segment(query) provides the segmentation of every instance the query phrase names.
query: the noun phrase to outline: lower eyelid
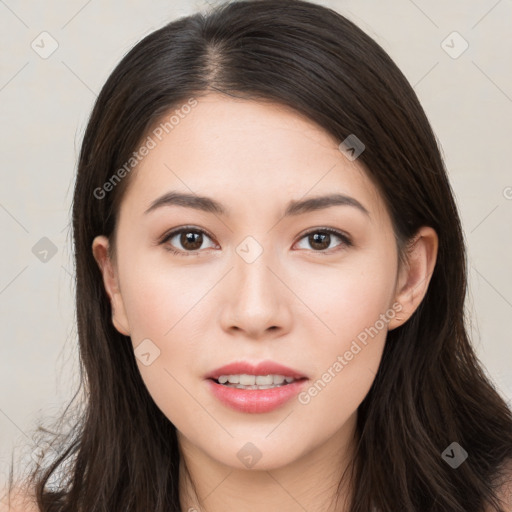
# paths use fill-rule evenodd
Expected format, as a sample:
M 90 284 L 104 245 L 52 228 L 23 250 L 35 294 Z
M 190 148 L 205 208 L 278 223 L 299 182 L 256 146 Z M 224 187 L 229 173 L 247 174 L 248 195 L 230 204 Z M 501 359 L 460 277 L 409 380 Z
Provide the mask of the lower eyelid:
M 191 255 L 197 254 L 203 251 L 205 249 L 200 249 L 193 251 L 188 251 L 181 249 L 176 249 L 170 244 L 170 240 L 171 240 L 178 235 L 180 235 L 185 232 L 190 232 L 199 233 L 206 237 L 214 243 L 215 243 L 212 237 L 206 232 L 200 229 L 192 228 L 183 228 L 171 232 L 167 234 L 162 238 L 160 243 L 165 245 L 167 249 L 176 254 L 180 254 Z M 212 249 L 209 246 L 208 249 Z
M 202 234 L 215 243 L 213 238 L 208 233 L 201 229 L 193 228 L 187 228 L 185 227 L 167 234 L 163 238 L 160 243 L 167 245 L 166 249 L 177 255 L 197 255 L 206 249 L 200 249 L 193 251 L 188 251 L 175 248 L 169 244 L 169 241 L 176 236 L 188 231 Z M 317 250 L 311 249 L 311 251 L 321 254 L 322 253 L 328 253 L 334 249 L 341 246 L 351 246 L 352 242 L 350 238 L 343 233 L 333 229 L 318 228 L 302 235 L 298 240 L 298 243 L 312 234 L 320 232 L 327 233 L 332 236 L 336 236 L 342 242 L 334 248 L 322 250 Z M 207 249 L 211 249 L 213 247 L 208 247 Z
M 303 235 L 299 238 L 299 242 L 311 235 L 315 233 L 326 233 L 339 239 L 341 243 L 332 248 L 328 249 L 321 250 L 317 250 L 309 249 L 312 251 L 321 254 L 328 254 L 333 251 L 341 247 L 348 247 L 352 245 L 352 241 L 348 236 L 343 233 L 336 230 L 331 229 L 323 229 L 319 228 L 308 232 Z

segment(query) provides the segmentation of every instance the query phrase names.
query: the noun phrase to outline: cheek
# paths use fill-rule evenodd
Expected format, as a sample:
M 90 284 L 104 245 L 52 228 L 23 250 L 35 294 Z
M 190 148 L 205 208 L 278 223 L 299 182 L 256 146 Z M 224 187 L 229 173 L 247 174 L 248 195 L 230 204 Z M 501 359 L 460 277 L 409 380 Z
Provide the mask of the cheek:
M 322 416 L 325 420 L 324 428 L 333 430 L 343 424 L 358 407 L 368 392 L 377 373 L 385 343 L 388 323 L 395 316 L 395 310 L 391 307 L 395 270 L 390 261 L 383 258 L 364 258 L 336 272 L 319 273 L 314 280 L 316 295 L 312 293 L 310 280 L 303 286 L 301 294 L 312 298 L 308 304 L 318 317 L 311 316 L 310 335 L 319 342 L 310 346 L 311 360 L 315 361 L 314 368 L 315 377 L 299 399 L 300 404 L 311 418 Z
M 126 287 L 126 308 L 131 330 L 131 339 L 140 374 L 148 391 L 156 405 L 176 427 L 188 430 L 187 424 L 194 418 L 203 418 L 204 412 L 199 409 L 189 393 L 194 391 L 190 385 L 190 371 L 199 351 L 198 340 L 191 337 L 191 323 L 202 305 L 198 302 L 202 294 L 198 288 L 192 289 L 177 272 L 158 272 L 157 266 L 149 271 L 140 272 L 132 282 L 133 287 Z
M 201 417 L 204 412 L 199 407 L 196 412 L 190 397 L 190 372 L 207 343 L 204 338 L 205 330 L 202 323 L 215 308 L 209 309 L 208 294 L 220 277 L 205 265 L 202 269 L 197 267 L 180 268 L 160 260 L 142 264 L 142 255 L 138 262 L 136 257 L 124 266 L 122 280 L 123 300 L 130 327 L 131 338 L 139 370 L 148 391 L 157 405 L 171 421 L 178 426 L 184 417 Z
M 386 324 L 379 319 L 379 308 L 369 308 L 366 303 L 366 314 L 361 313 L 354 317 L 342 312 L 334 325 L 337 336 L 320 338 L 314 353 L 310 352 L 310 358 L 315 361 L 314 376 L 302 393 L 297 396 L 299 412 L 306 423 L 312 428 L 312 424 L 322 417 L 321 431 L 327 436 L 331 435 L 349 420 L 357 410 L 369 391 L 374 380 L 380 364 L 387 334 Z M 377 321 L 372 319 L 377 315 Z
M 308 273 L 303 274 L 313 276 L 309 279 L 294 279 L 294 290 L 310 310 L 307 315 L 301 315 L 310 325 L 305 327 L 310 329 L 315 322 L 317 337 L 321 337 L 323 347 L 331 347 L 330 352 L 342 349 L 367 328 L 373 326 L 390 307 L 392 301 L 394 289 L 395 270 L 389 258 L 369 252 L 364 255 L 351 257 L 337 267 L 317 267 L 313 273 L 310 268 Z
M 133 270 L 126 272 L 123 290 L 123 299 L 132 335 L 132 341 L 136 343 L 145 338 L 152 337 L 165 343 L 173 338 L 184 324 L 190 324 L 194 319 L 194 314 L 201 309 L 202 301 L 218 279 L 206 266 L 189 271 L 176 265 L 164 264 L 160 261 L 156 264 L 143 263 L 134 266 Z

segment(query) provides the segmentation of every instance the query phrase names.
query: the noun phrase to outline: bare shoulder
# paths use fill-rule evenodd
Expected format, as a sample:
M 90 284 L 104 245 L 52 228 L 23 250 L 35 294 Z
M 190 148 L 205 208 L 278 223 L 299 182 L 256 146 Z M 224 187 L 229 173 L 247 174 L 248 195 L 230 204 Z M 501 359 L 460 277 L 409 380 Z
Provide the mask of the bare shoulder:
M 6 490 L 2 491 L 5 496 L 0 502 L 0 512 L 39 512 L 34 495 L 25 488 L 15 487 L 8 495 Z

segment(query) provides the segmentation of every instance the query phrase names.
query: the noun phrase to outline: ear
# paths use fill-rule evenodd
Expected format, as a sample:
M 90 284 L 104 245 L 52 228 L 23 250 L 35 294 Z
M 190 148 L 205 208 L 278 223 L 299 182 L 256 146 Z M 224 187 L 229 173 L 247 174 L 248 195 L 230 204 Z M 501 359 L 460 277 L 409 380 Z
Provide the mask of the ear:
M 128 321 L 119 285 L 118 277 L 116 274 L 116 269 L 108 254 L 109 242 L 108 238 L 103 235 L 94 238 L 92 246 L 92 251 L 95 259 L 102 273 L 105 289 L 110 301 L 112 310 L 112 322 L 116 329 L 122 334 L 129 336 Z
M 407 253 L 407 263 L 400 270 L 397 282 L 395 301 L 401 304 L 402 308 L 396 316 L 389 322 L 388 327 L 391 330 L 403 324 L 411 317 L 422 301 L 426 294 L 435 265 L 437 257 L 438 247 L 438 237 L 436 232 L 432 227 L 425 226 L 420 228 L 409 245 Z

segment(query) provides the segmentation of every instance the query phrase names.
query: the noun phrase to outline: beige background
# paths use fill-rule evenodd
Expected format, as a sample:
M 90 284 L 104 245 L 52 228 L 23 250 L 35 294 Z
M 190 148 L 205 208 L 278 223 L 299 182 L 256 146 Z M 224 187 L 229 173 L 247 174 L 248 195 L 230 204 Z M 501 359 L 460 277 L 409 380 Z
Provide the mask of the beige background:
M 78 381 L 73 302 L 73 264 L 70 234 L 68 230 L 76 161 L 83 132 L 96 95 L 117 62 L 139 39 L 172 19 L 194 12 L 206 4 L 199 1 L 84 0 L 32 2 L 28 0 L 0 0 L 0 52 L 1 165 L 0 222 L 3 238 L 0 290 L 2 329 L 0 368 L 0 483 L 6 473 L 13 445 L 33 445 L 30 431 L 37 419 L 56 412 L 70 399 Z M 512 397 L 512 345 L 508 322 L 512 315 L 512 75 L 511 0 L 450 1 L 430 0 L 348 0 L 317 1 L 347 16 L 384 47 L 415 88 L 441 144 L 463 222 L 468 247 L 470 286 L 467 309 L 476 349 L 492 378 L 509 401 Z M 44 60 L 30 46 L 44 30 L 59 44 L 57 50 Z M 43 264 L 31 250 L 43 236 L 55 244 L 57 253 Z M 470 47 L 456 59 L 466 40 Z M 452 35 L 442 47 L 442 43 L 455 30 L 462 38 Z M 45 48 L 51 48 L 47 38 Z

